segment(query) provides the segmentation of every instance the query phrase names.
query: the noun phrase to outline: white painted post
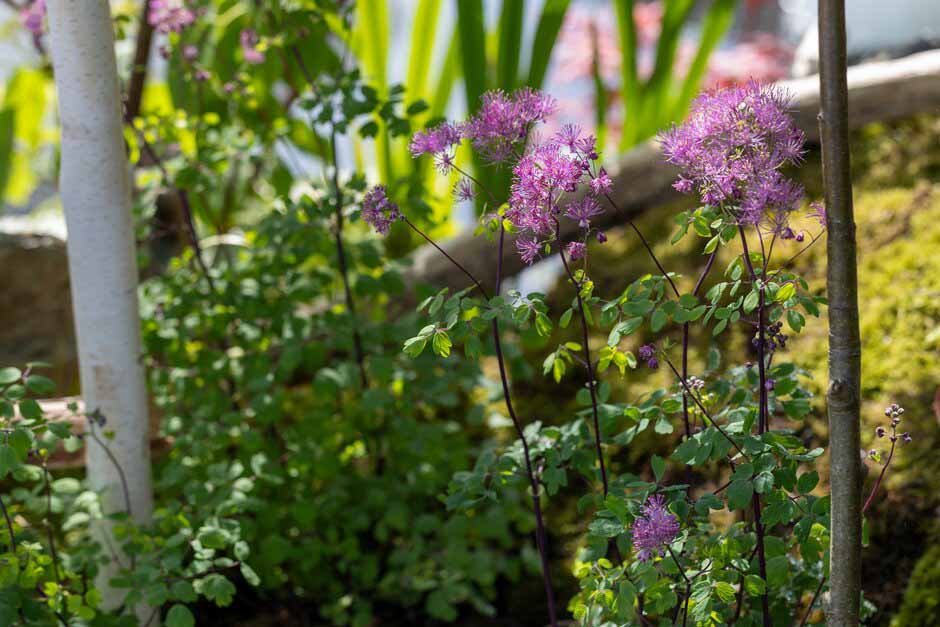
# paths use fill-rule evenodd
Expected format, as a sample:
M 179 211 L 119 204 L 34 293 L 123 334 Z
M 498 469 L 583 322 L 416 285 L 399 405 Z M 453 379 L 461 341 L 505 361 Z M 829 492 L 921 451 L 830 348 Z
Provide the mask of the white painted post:
M 153 508 L 150 459 L 147 395 L 142 362 L 137 290 L 137 267 L 131 209 L 131 183 L 123 132 L 112 23 L 108 0 L 48 0 L 49 37 L 58 96 L 61 131 L 61 160 L 60 191 L 68 232 L 67 246 L 73 306 L 78 345 L 82 394 L 88 412 L 98 409 L 107 421 L 103 429 L 115 433 L 108 445 L 126 477 L 132 518 L 139 523 L 149 523 Z M 87 478 L 91 487 L 103 493 L 105 512 L 125 511 L 125 498 L 119 472 L 100 445 L 86 439 Z M 107 589 L 108 572 L 98 578 L 107 607 L 122 603 L 122 591 Z M 137 608 L 139 615 L 152 613 L 144 608 Z M 105 524 L 99 531 L 110 532 Z

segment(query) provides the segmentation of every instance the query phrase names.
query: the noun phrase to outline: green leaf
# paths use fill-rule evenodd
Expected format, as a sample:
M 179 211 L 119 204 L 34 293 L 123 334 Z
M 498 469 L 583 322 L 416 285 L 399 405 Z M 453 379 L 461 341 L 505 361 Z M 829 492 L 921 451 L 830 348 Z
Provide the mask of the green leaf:
M 26 388 L 32 393 L 39 396 L 46 396 L 54 393 L 55 389 L 55 385 L 53 381 L 47 377 L 39 375 L 30 375 L 26 381 Z
M 227 546 L 229 538 L 228 534 L 223 530 L 217 527 L 202 527 L 197 534 L 197 538 L 203 547 L 210 549 L 223 549 Z
M 757 575 L 751 574 L 745 577 L 744 583 L 747 593 L 752 596 L 762 596 L 766 589 L 766 585 L 763 579 Z
M 0 445 L 0 479 L 1 479 L 18 468 L 20 464 L 20 460 L 12 446 Z
M 229 605 L 232 600 L 236 590 L 234 585 L 225 577 L 219 574 L 212 574 L 197 582 L 197 591 L 201 592 L 207 599 L 214 602 L 217 606 L 222 607 Z
M 403 349 L 406 354 L 413 358 L 418 357 L 423 351 L 427 343 L 427 339 L 424 337 L 413 337 L 406 341 Z
M 171 607 L 166 616 L 165 627 L 195 627 L 195 618 L 189 609 L 185 605 L 176 604 Z
M 445 358 L 449 356 L 451 352 L 452 342 L 446 331 L 437 331 L 433 337 L 432 346 L 433 351 L 438 355 Z
M 184 602 L 193 602 L 197 600 L 197 595 L 191 583 L 185 580 L 181 580 L 173 583 L 170 589 L 170 595 L 173 600 Z
M 552 328 L 552 323 L 546 314 L 537 311 L 535 318 L 535 327 L 538 334 L 543 337 L 550 335 Z
M 804 316 L 795 310 L 792 309 L 787 311 L 787 320 L 790 327 L 794 332 L 799 333 L 805 324 L 805 320 Z
M 511 92 L 516 86 L 522 37 L 523 17 L 525 2 L 521 1 L 504 0 L 502 4 L 502 10 L 499 23 L 499 46 L 497 58 L 497 87 Z
M 425 99 L 428 95 L 426 91 L 428 78 L 431 73 L 432 54 L 435 48 L 430 43 L 435 41 L 435 35 L 441 0 L 419 0 L 415 9 L 412 27 L 411 44 L 408 52 L 409 64 L 405 85 L 410 100 Z
M 743 304 L 744 312 L 749 313 L 757 307 L 759 303 L 759 292 L 756 290 L 752 290 L 746 297 Z
M 749 480 L 739 480 L 733 480 L 727 489 L 727 498 L 729 506 L 732 510 L 740 510 L 750 504 L 754 491 L 753 483 Z
M 526 84 L 533 88 L 541 88 L 556 40 L 571 0 L 545 0 L 538 23 L 532 45 L 530 57 L 530 65 Z M 504 3 L 511 2 L 517 2 L 523 4 L 521 0 L 504 0 Z
M 430 593 L 426 601 L 425 606 L 429 616 L 441 620 L 449 622 L 456 620 L 458 614 L 454 605 L 449 600 L 443 589 L 438 588 Z
M 811 471 L 801 475 L 797 482 L 797 489 L 800 494 L 808 494 L 815 488 L 819 481 L 819 476 L 817 471 Z
M 712 4 L 704 18 L 698 36 L 699 46 L 695 56 L 685 75 L 679 95 L 675 103 L 672 116 L 675 121 L 683 118 L 693 98 L 698 94 L 703 77 L 707 69 L 709 58 L 717 45 L 725 35 L 733 20 L 738 0 L 715 0 Z
M 656 481 L 660 482 L 664 473 L 666 464 L 664 459 L 657 455 L 653 455 L 651 459 L 651 464 Z
M 0 207 L 2 207 L 5 194 L 6 185 L 13 167 L 13 153 L 15 114 L 13 109 L 6 107 L 0 110 Z M 16 370 L 12 368 L 5 368 L 0 370 L 0 374 L 8 370 Z M 0 384 L 4 384 L 1 378 Z
M 714 589 L 720 600 L 725 603 L 731 603 L 736 598 L 736 592 L 734 586 L 727 582 L 721 581 L 715 583 Z
M 22 375 L 21 371 L 19 369 L 12 367 L 7 367 L 3 368 L 0 368 L 0 385 L 8 385 L 14 383 L 20 379 Z
M 651 328 L 654 333 L 660 331 L 665 325 L 668 320 L 668 314 L 662 309 L 658 309 L 653 312 L 651 319 Z
M 775 300 L 782 303 L 785 302 L 794 296 L 796 291 L 794 283 L 785 283 L 777 292 Z
M 767 562 L 767 581 L 770 586 L 780 586 L 786 583 L 789 571 L 789 558 L 785 555 L 770 558 Z

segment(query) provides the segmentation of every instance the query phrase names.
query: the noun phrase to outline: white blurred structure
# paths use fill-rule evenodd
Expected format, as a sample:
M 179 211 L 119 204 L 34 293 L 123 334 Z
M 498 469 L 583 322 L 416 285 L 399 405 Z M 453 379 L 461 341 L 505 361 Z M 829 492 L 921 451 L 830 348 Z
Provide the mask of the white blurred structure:
M 850 63 L 866 58 L 881 56 L 898 56 L 940 45 L 940 0 L 848 0 L 846 4 L 847 51 Z M 818 33 L 814 16 L 808 30 L 804 33 L 796 54 L 793 66 L 793 76 L 804 76 L 815 72 L 818 61 Z M 781 8 L 795 16 L 816 15 L 816 0 L 781 0 Z

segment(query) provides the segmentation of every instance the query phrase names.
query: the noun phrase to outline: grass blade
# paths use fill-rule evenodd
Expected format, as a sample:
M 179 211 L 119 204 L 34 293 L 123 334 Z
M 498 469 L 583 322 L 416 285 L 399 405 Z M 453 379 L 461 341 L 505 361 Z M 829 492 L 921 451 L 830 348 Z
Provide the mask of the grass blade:
M 455 0 L 457 11 L 457 32 L 460 45 L 460 56 L 465 88 L 467 109 L 468 113 L 474 112 L 478 107 L 480 98 L 485 91 L 487 83 L 486 44 L 483 5 L 482 0 Z
M 620 143 L 621 151 L 637 143 L 639 135 L 641 93 L 637 70 L 637 35 L 633 12 L 634 8 L 634 0 L 618 0 L 614 2 L 618 26 L 621 51 L 621 92 L 623 104 L 623 127 Z
M 528 76 L 526 84 L 533 88 L 541 88 L 543 84 L 553 48 L 571 0 L 545 0 L 532 46 Z M 514 0 L 503 0 L 511 3 Z
M 497 59 L 496 86 L 508 92 L 515 88 L 519 70 L 519 62 L 522 39 L 523 17 L 525 5 L 525 0 L 504 0 L 499 25 L 499 45 Z
M 700 38 L 700 44 L 694 59 L 684 80 L 678 98 L 673 104 L 672 120 L 677 121 L 684 117 L 691 102 L 698 92 L 707 67 L 710 56 L 727 32 L 733 20 L 737 6 L 737 0 L 715 0 L 704 18 Z

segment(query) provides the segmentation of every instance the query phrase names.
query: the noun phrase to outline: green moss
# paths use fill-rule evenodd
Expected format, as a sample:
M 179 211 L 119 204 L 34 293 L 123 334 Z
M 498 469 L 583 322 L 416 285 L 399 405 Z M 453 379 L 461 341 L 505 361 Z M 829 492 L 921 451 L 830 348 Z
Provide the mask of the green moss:
M 940 545 L 934 545 L 920 558 L 911 576 L 900 610 L 891 622 L 891 627 L 914 627 L 936 625 L 938 612 L 940 608 Z

